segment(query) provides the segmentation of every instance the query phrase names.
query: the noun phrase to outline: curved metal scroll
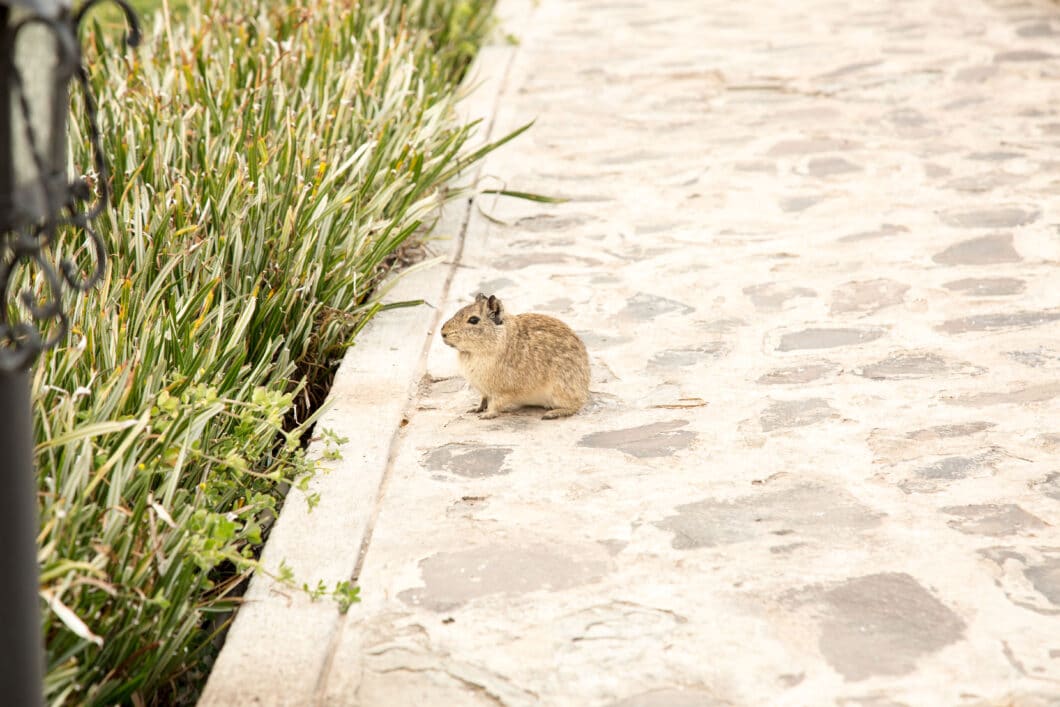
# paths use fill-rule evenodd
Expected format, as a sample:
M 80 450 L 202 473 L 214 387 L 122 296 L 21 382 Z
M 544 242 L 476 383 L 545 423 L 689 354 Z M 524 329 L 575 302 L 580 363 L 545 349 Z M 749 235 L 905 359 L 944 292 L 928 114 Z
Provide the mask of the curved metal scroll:
M 56 18 L 32 16 L 11 27 L 8 47 L 13 53 L 20 32 L 32 25 L 44 26 L 53 34 L 58 51 L 56 77 L 63 82 L 76 78 L 82 92 L 96 176 L 96 200 L 86 206 L 92 196 L 92 189 L 83 177 L 68 182 L 60 177 L 59 186 L 63 189 L 60 212 L 47 214 L 42 222 L 30 227 L 0 233 L 0 370 L 12 371 L 27 368 L 41 352 L 56 345 L 67 333 L 68 318 L 62 307 L 62 296 L 65 289 L 83 293 L 99 282 L 105 272 L 106 250 L 102 239 L 90 224 L 110 202 L 110 181 L 99 129 L 96 104 L 76 37 L 76 31 L 89 9 L 102 1 L 112 2 L 123 9 L 129 28 L 126 44 L 137 46 L 141 39 L 140 25 L 135 13 L 125 0 L 87 0 L 72 17 L 63 15 Z M 55 174 L 49 174 L 43 150 L 31 120 L 31 112 L 19 68 L 11 61 L 11 94 L 18 96 L 17 110 L 21 113 L 25 136 L 40 179 L 41 194 L 47 194 L 56 188 Z M 63 258 L 54 266 L 51 251 L 59 229 L 72 228 L 83 232 L 92 253 L 92 270 L 84 276 L 70 258 Z M 38 273 L 43 282 L 38 292 L 31 287 L 17 293 L 11 292 L 24 269 Z M 18 301 L 27 317 L 13 317 Z

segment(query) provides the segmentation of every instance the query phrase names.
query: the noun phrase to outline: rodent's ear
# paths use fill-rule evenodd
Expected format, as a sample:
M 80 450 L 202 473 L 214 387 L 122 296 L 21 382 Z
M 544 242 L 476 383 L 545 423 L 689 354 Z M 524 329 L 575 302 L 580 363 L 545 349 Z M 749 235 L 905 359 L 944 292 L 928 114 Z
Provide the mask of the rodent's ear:
M 476 295 L 475 302 L 477 303 L 486 300 L 486 295 L 485 295 L 481 292 Z
M 490 295 L 487 301 L 487 306 L 489 317 L 494 323 L 500 325 L 503 321 L 503 306 L 500 300 L 496 296 Z

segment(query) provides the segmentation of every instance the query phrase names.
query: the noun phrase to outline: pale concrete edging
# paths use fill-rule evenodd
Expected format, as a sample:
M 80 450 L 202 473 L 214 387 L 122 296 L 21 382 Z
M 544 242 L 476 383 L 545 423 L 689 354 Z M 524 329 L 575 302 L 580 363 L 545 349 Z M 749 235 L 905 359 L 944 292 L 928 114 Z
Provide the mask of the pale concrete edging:
M 384 489 L 392 450 L 412 395 L 423 373 L 431 336 L 445 314 L 433 306 L 443 304 L 460 257 L 471 206 L 467 198 L 446 205 L 434 233 L 450 239 L 446 264 L 402 275 L 384 301 L 392 302 L 422 299 L 431 305 L 384 311 L 365 327 L 343 359 L 328 397 L 329 410 L 318 421 L 318 429 L 328 429 L 347 440 L 339 448 L 341 459 L 322 463 L 325 470 L 309 484 L 309 492 L 319 494 L 320 502 L 311 512 L 301 491 L 289 493 L 260 558 L 267 569 L 276 573 L 282 562 L 291 568 L 297 581 L 334 587 L 338 582 L 355 579 L 361 558 L 367 548 L 378 504 Z M 201 707 L 232 707 L 238 705 L 317 705 L 334 651 L 334 640 L 342 618 L 334 601 L 316 601 L 263 575 L 255 575 L 197 705 Z M 464 120 L 482 119 L 477 143 L 497 138 L 491 134 L 496 103 L 518 47 L 505 43 L 482 48 L 463 84 L 472 89 L 457 108 Z M 502 25 L 515 28 L 530 12 L 529 0 L 507 0 L 497 9 Z M 321 460 L 326 446 L 318 441 L 310 445 L 309 456 Z M 472 182 L 480 178 L 481 162 L 469 177 Z

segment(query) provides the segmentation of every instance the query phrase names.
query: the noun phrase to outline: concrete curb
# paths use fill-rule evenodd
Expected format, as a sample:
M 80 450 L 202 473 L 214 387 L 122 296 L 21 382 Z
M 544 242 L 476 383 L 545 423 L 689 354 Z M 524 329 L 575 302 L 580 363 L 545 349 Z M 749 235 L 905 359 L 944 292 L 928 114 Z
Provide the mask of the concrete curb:
M 322 583 L 330 589 L 343 580 L 355 580 L 370 539 L 394 446 L 398 442 L 407 407 L 423 373 L 433 331 L 439 326 L 451 281 L 460 261 L 471 208 L 470 198 L 448 203 L 434 232 L 449 238 L 446 266 L 429 268 L 403 275 L 384 299 L 389 303 L 422 298 L 433 307 L 402 308 L 385 312 L 368 324 L 345 356 L 328 397 L 329 408 L 317 426 L 347 439 L 340 447 L 341 459 L 323 464 L 326 471 L 313 479 L 308 492 L 319 494 L 320 503 L 310 512 L 302 492 L 290 492 L 262 553 L 262 564 L 274 572 L 285 562 L 298 582 Z M 313 601 L 266 576 L 255 575 L 198 703 L 201 707 L 244 705 L 320 705 L 342 619 L 333 601 Z M 518 48 L 508 43 L 483 47 L 472 66 L 464 85 L 470 91 L 457 108 L 462 120 L 483 120 L 476 142 L 485 143 L 498 137 L 492 134 L 496 104 Z M 514 0 L 497 9 L 502 26 L 517 27 L 531 11 L 530 2 Z M 310 457 L 321 459 L 326 449 L 321 441 L 310 445 Z M 472 184 L 480 178 L 482 162 L 469 177 Z

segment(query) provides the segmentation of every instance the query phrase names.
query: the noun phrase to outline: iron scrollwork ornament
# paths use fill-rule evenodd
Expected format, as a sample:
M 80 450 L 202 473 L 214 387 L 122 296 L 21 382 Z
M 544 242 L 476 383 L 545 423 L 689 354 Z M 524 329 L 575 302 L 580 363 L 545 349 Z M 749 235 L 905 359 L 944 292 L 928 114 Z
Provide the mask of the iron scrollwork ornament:
M 125 0 L 87 0 L 75 13 L 61 12 L 55 17 L 31 15 L 12 26 L 6 36 L 4 51 L 15 57 L 20 34 L 29 27 L 42 26 L 53 36 L 57 50 L 55 81 L 76 82 L 81 92 L 94 169 L 94 188 L 84 176 L 67 181 L 64 160 L 58 165 L 36 129 L 21 70 L 13 59 L 10 63 L 9 95 L 18 98 L 12 109 L 20 113 L 26 143 L 38 177 L 39 200 L 46 205 L 44 216 L 34 223 L 8 228 L 0 233 L 0 370 L 11 371 L 26 369 L 41 352 L 56 345 L 68 331 L 68 317 L 61 302 L 65 290 L 82 293 L 93 287 L 104 275 L 107 255 L 103 240 L 91 224 L 111 201 L 109 176 L 100 133 L 97 107 L 77 38 L 78 29 L 88 10 L 101 2 L 112 2 L 123 10 L 129 29 L 125 44 L 136 47 L 142 38 L 138 17 Z M 91 270 L 84 275 L 72 259 L 63 257 L 53 266 L 52 251 L 60 234 L 70 230 L 83 232 L 92 260 Z M 36 277 L 19 277 L 22 272 L 36 272 Z M 19 204 L 2 204 L 5 209 L 17 209 Z M 11 292 L 20 285 L 26 286 L 19 292 Z M 15 304 L 21 302 L 22 314 Z

